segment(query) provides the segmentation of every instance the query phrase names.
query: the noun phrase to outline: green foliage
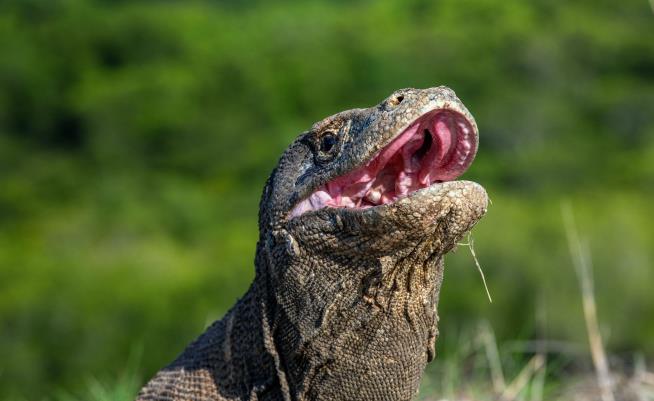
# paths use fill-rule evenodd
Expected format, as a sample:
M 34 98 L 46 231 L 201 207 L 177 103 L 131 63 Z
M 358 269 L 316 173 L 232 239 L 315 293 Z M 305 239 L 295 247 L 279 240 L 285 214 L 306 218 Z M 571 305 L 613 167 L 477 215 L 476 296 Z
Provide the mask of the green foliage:
M 594 253 L 600 318 L 610 330 L 609 345 L 614 350 L 639 348 L 654 354 L 654 299 L 651 295 L 654 233 L 651 206 L 654 182 L 654 26 L 647 2 L 582 0 L 559 6 L 546 1 L 410 0 L 335 2 L 220 2 L 198 1 L 6 0 L 0 4 L 0 256 L 0 398 L 40 399 L 64 387 L 73 394 L 90 387 L 96 399 L 114 399 L 102 387 L 85 385 L 86 378 L 110 376 L 121 369 L 134 344 L 143 344 L 143 359 L 135 377 L 145 378 L 174 357 L 208 323 L 222 315 L 252 279 L 258 193 L 282 149 L 313 121 L 343 109 L 372 105 L 400 87 L 452 86 L 476 117 L 481 131 L 480 154 L 466 177 L 486 186 L 494 203 L 473 236 L 496 303 L 489 305 L 466 248 L 450 258 L 441 306 L 443 332 L 461 327 L 481 316 L 491 319 L 500 339 L 543 337 L 584 341 L 576 282 L 567 255 L 559 209 L 561 199 L 571 199 Z
M 76 395 L 66 391 L 58 391 L 56 395 L 51 398 L 55 401 L 128 401 L 134 400 L 141 386 L 141 380 L 137 373 L 139 362 L 142 356 L 140 347 L 138 352 L 133 353 L 125 368 L 117 378 L 113 379 L 99 379 L 92 377 L 87 378 L 84 387 L 84 391 L 80 394 Z

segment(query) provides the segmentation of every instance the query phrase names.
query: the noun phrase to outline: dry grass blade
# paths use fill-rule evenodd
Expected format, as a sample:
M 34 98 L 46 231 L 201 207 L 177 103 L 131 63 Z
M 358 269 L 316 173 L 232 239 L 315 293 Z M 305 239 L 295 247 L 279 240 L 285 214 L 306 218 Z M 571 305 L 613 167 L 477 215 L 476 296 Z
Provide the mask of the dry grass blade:
M 495 337 L 489 322 L 485 322 L 480 325 L 480 338 L 484 346 L 486 357 L 488 361 L 490 370 L 493 387 L 494 391 L 498 394 L 503 393 L 506 389 L 506 384 Z
M 502 394 L 500 398 L 501 400 L 510 401 L 516 400 L 517 397 L 529 382 L 533 375 L 541 369 L 545 364 L 546 357 L 541 354 L 537 354 L 530 360 L 520 373 L 506 389 Z
M 573 212 L 569 203 L 562 203 L 561 207 L 563 216 L 570 253 L 578 280 L 581 288 L 583 309 L 589 341 L 591 353 L 597 376 L 598 383 L 601 393 L 602 401 L 614 401 L 613 387 L 606 355 L 602 342 L 601 336 L 598 323 L 592 276 L 592 267 L 590 255 L 587 244 L 583 243 L 580 239 L 577 232 Z
M 490 303 L 493 303 L 492 298 L 486 281 L 485 276 L 477 257 L 474 248 L 474 242 L 472 238 L 471 233 L 468 233 L 468 243 L 459 243 L 458 246 L 466 246 L 468 247 L 478 270 L 482 279 L 483 284 L 488 298 Z
M 543 401 L 543 396 L 546 378 L 547 360 L 545 359 L 543 366 L 536 374 L 533 382 L 532 387 L 531 401 Z

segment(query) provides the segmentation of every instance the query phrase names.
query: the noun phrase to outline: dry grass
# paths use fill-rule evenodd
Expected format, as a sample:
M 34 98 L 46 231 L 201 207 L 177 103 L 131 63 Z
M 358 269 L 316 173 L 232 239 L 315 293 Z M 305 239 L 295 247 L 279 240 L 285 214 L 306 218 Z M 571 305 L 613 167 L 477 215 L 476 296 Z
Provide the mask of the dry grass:
M 574 375 L 551 384 L 547 382 L 548 352 L 570 354 L 574 350 L 575 358 L 579 357 L 574 346 L 562 342 L 542 341 L 534 343 L 523 350 L 532 356 L 518 373 L 508 382 L 504 371 L 499 349 L 491 326 L 487 323 L 481 324 L 469 353 L 463 357 L 469 357 L 475 353 L 483 355 L 486 360 L 486 377 L 467 381 L 459 379 L 460 385 L 455 389 L 444 386 L 445 398 L 423 397 L 423 401 L 541 401 L 545 400 L 570 401 L 654 401 L 654 373 L 648 370 L 643 356 L 637 357 L 633 365 L 633 371 L 629 375 L 624 368 L 612 371 L 600 331 L 594 289 L 592 260 L 587 240 L 580 236 L 578 232 L 572 207 L 564 202 L 561 207 L 563 220 L 572 263 L 579 285 L 588 342 L 585 354 L 589 354 L 593 364 L 593 371 Z M 474 251 L 472 241 L 469 237 L 468 244 L 478 269 L 482 271 Z
M 485 275 L 476 255 L 474 248 L 474 241 L 470 232 L 467 237 L 468 243 L 459 243 L 458 246 L 464 246 L 468 247 L 482 280 L 486 293 L 490 303 L 492 303 L 492 297 L 489 290 L 486 280 Z
M 562 204 L 562 212 L 572 263 L 578 279 L 588 340 L 588 344 L 583 346 L 557 341 L 546 340 L 519 343 L 519 350 L 530 359 L 519 369 L 505 367 L 492 327 L 486 322 L 482 322 L 470 340 L 464 338 L 457 350 L 459 357 L 437 362 L 445 366 L 438 376 L 439 382 L 433 392 L 440 394 L 439 398 L 429 394 L 429 384 L 417 399 L 426 401 L 654 401 L 654 373 L 648 370 L 644 357 L 638 355 L 629 374 L 625 368 L 611 367 L 601 336 L 594 293 L 592 261 L 587 241 L 578 233 L 572 209 L 568 204 Z M 86 395 L 79 397 L 66 393 L 60 393 L 53 399 L 60 401 L 92 400 L 97 401 L 127 401 L 133 399 L 139 384 L 134 368 L 129 370 L 110 386 L 94 380 L 89 381 Z M 552 354 L 565 355 L 575 360 L 590 356 L 594 369 L 579 373 L 566 374 L 563 380 L 559 377 L 552 379 L 555 362 L 547 356 Z M 482 373 L 472 377 L 462 361 L 484 359 Z M 468 237 L 468 243 L 459 245 L 468 246 L 485 283 L 481 268 L 474 250 L 472 238 Z M 435 380 L 427 375 L 425 381 Z

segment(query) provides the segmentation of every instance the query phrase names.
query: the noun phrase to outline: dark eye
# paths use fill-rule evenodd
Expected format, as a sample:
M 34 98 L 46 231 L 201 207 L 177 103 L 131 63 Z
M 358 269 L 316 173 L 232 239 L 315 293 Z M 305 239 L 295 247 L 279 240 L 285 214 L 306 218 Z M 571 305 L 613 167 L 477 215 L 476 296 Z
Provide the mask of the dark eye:
M 324 153 L 328 153 L 333 149 L 337 142 L 337 138 L 335 134 L 330 131 L 326 131 L 322 136 L 320 140 L 320 151 Z

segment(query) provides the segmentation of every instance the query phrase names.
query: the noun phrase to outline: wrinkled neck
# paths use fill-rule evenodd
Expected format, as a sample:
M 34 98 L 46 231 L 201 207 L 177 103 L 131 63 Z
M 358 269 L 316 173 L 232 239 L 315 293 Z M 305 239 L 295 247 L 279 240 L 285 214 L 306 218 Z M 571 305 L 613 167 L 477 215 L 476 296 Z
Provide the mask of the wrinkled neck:
M 437 321 L 436 308 L 443 270 L 441 254 L 430 257 L 432 249 L 426 249 L 427 243 L 411 251 L 389 258 L 343 258 L 336 255 L 305 254 L 306 248 L 297 256 L 275 266 L 277 277 L 275 291 L 274 336 L 293 396 L 297 399 L 366 400 L 410 400 L 417 390 L 425 365 L 434 355 L 434 343 L 437 336 Z

